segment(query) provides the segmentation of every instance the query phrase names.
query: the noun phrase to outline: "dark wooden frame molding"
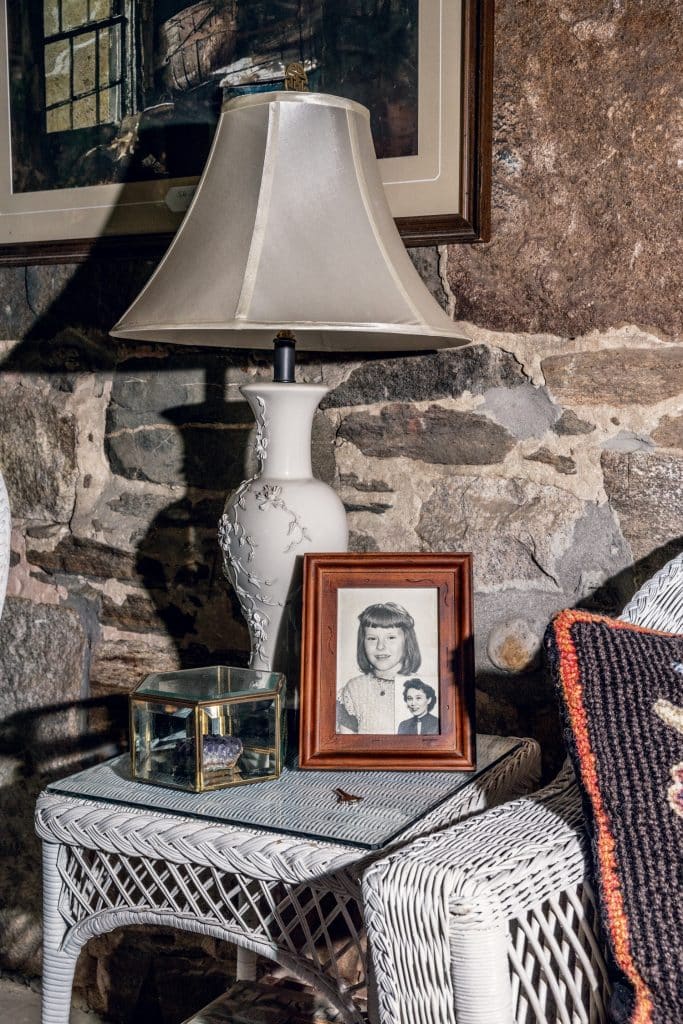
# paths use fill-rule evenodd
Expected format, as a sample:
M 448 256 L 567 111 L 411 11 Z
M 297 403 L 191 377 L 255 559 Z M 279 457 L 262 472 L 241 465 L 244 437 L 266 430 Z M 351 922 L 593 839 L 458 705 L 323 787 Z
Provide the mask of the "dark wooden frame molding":
M 299 745 L 300 768 L 323 769 L 440 770 L 474 770 L 475 764 L 473 624 L 472 620 L 472 557 L 465 553 L 431 554 L 409 553 L 307 554 L 304 559 L 303 617 Z M 437 588 L 438 592 L 439 666 L 439 710 L 442 733 L 435 736 L 337 734 L 335 716 L 336 686 L 337 591 L 341 588 L 385 587 Z
M 462 0 L 463 9 L 462 56 L 462 134 L 460 214 L 398 218 L 396 222 L 406 247 L 462 243 L 486 242 L 490 240 L 491 220 L 492 142 L 492 109 L 494 42 L 494 0 Z

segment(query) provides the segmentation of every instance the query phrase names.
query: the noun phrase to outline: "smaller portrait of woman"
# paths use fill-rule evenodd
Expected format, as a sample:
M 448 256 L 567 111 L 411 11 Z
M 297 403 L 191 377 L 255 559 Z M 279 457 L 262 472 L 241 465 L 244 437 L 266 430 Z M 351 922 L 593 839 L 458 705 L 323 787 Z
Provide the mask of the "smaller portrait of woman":
M 419 735 L 439 735 L 439 720 L 432 712 L 436 704 L 436 693 L 434 688 L 416 677 L 405 681 L 403 689 L 404 701 L 411 716 L 398 724 L 398 734 Z

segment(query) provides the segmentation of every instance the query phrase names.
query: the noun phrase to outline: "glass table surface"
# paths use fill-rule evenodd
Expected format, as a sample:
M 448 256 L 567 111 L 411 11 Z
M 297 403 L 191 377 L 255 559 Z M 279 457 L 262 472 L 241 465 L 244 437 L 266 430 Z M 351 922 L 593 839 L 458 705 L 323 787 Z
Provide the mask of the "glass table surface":
M 520 745 L 519 739 L 479 734 L 477 738 L 477 767 L 475 771 L 396 772 L 392 771 L 322 771 L 285 768 L 279 778 L 239 787 L 202 793 L 190 793 L 134 781 L 131 776 L 129 755 L 125 754 L 48 785 L 48 792 L 146 810 L 192 817 L 226 825 L 239 826 L 372 850 L 383 847 L 428 814 L 453 797 L 460 789 L 477 783 L 486 772 Z M 337 789 L 362 799 L 348 802 L 338 800 Z

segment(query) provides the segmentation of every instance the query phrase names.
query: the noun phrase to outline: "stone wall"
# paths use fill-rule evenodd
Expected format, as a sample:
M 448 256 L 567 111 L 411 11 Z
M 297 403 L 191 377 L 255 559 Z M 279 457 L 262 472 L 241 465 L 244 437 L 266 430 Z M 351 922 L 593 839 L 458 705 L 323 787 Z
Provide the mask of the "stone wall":
M 683 135 L 674 96 L 681 64 L 680 0 L 642 3 L 498 0 L 494 105 L 493 233 L 489 244 L 412 252 L 429 288 L 473 339 L 472 346 L 431 355 L 385 359 L 302 361 L 299 377 L 331 386 L 315 422 L 314 459 L 318 475 L 335 485 L 347 506 L 353 550 L 473 551 L 479 729 L 538 736 L 550 771 L 562 752 L 552 698 L 538 658 L 539 641 L 552 612 L 572 604 L 616 611 L 642 579 L 683 546 L 683 346 L 681 335 L 680 179 Z M 0 966 L 30 974 L 39 972 L 39 859 L 31 825 L 32 802 L 46 779 L 120 748 L 125 738 L 125 694 L 148 670 L 247 658 L 247 632 L 221 574 L 214 532 L 225 494 L 249 471 L 247 444 L 254 425 L 238 384 L 268 372 L 265 359 L 113 342 L 106 334 L 153 268 L 134 260 L 71 266 L 4 268 L 0 276 L 0 459 L 15 517 L 9 596 L 0 628 L 0 807 L 5 825 L 0 840 Z M 120 935 L 91 944 L 79 967 L 80 992 L 92 1005 L 120 1017 L 148 1016 L 156 994 L 180 989 L 191 1002 L 207 968 L 217 988 L 232 969 L 231 952 L 219 944 L 186 944 L 163 933 L 133 940 Z M 174 1024 L 173 1000 L 165 999 L 158 1019 Z

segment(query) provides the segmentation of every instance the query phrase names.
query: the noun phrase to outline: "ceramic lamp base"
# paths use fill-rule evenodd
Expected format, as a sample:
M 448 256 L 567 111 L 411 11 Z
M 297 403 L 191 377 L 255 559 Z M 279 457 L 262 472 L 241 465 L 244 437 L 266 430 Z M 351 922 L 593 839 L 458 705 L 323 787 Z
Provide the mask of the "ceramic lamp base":
M 255 448 L 260 467 L 256 476 L 242 483 L 227 500 L 219 531 L 225 571 L 237 595 L 251 635 L 251 668 L 292 674 L 295 610 L 301 579 L 302 556 L 308 552 L 338 552 L 347 550 L 348 531 L 344 507 L 333 489 L 311 476 L 311 430 L 314 413 L 327 388 L 321 385 L 264 383 L 244 386 L 241 390 L 255 414 L 257 425 Z

